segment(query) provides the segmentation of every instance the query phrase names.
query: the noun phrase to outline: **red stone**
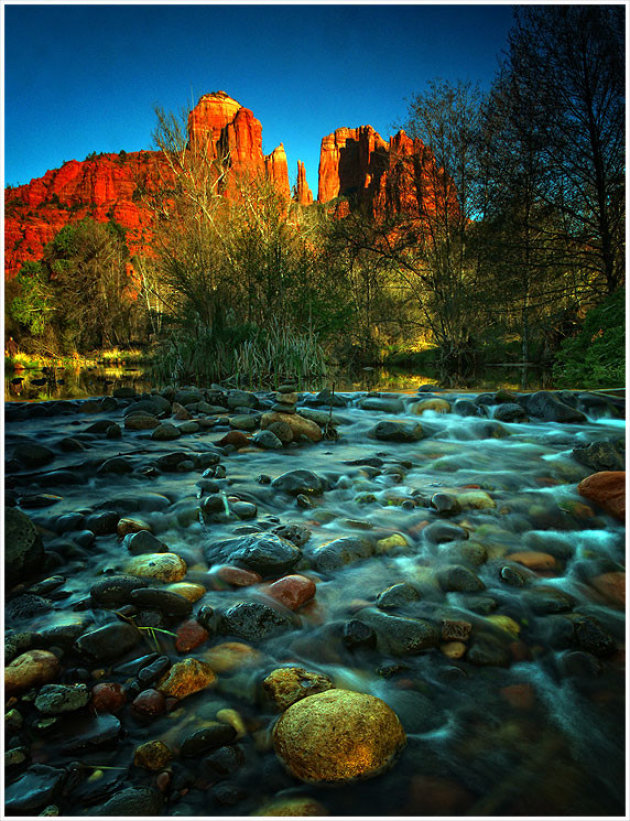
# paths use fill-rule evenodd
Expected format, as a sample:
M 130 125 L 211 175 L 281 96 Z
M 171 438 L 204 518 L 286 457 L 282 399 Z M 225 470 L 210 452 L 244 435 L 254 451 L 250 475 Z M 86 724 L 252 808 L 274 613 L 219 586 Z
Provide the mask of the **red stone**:
M 237 587 L 245 587 L 257 584 L 262 581 L 262 577 L 256 572 L 233 566 L 226 565 L 221 567 L 217 571 L 217 576 L 223 581 Z
M 132 707 L 135 712 L 145 717 L 152 718 L 163 714 L 166 710 L 166 699 L 163 693 L 153 689 L 148 689 L 143 691 L 136 697 L 132 703 Z
M 235 430 L 231 430 L 217 442 L 218 446 L 232 445 L 238 448 L 245 446 L 249 444 L 249 437 L 241 431 Z
M 286 576 L 274 582 L 268 587 L 267 592 L 270 596 L 291 610 L 296 610 L 315 596 L 316 590 L 316 585 L 312 580 L 304 576 L 297 574 Z
M 100 682 L 93 687 L 91 693 L 91 707 L 98 713 L 115 713 L 123 707 L 127 700 L 126 694 L 121 684 L 114 682 Z
M 602 471 L 587 477 L 578 484 L 578 492 L 584 497 L 594 502 L 620 521 L 625 521 L 626 502 L 625 497 L 625 471 Z
M 209 637 L 209 632 L 203 627 L 196 620 L 192 619 L 184 622 L 179 626 L 175 643 L 175 647 L 178 652 L 187 652 L 198 647 L 206 641 Z

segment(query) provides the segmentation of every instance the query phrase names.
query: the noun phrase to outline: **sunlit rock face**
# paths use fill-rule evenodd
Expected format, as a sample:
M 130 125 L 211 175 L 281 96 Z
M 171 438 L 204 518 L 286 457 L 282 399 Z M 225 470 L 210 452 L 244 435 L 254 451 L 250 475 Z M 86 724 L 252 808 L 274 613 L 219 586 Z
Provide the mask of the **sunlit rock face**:
M 412 139 L 401 130 L 386 142 L 370 125 L 357 128 L 341 128 L 322 139 L 320 154 L 318 200 L 323 204 L 339 198 L 349 198 L 350 204 L 343 201 L 337 204 L 337 216 L 345 216 L 354 205 L 367 206 L 374 216 L 403 213 L 416 214 L 423 213 L 433 216 L 446 208 L 457 209 L 457 195 L 452 181 L 445 179 L 443 169 L 438 168 L 433 154 L 420 139 Z
M 302 161 L 298 160 L 297 165 L 297 179 L 295 199 L 298 204 L 305 206 L 313 203 L 313 194 L 307 183 L 305 167 Z

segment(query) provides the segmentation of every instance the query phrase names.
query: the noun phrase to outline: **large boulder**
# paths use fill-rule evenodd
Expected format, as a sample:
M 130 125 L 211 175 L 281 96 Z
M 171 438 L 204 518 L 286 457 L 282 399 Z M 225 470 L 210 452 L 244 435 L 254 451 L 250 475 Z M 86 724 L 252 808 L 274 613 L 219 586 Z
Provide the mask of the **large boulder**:
M 21 511 L 12 507 L 5 507 L 5 566 L 6 582 L 8 586 L 12 586 L 41 570 L 44 558 L 44 550 L 41 537 L 31 519 Z
M 275 751 L 293 775 L 303 781 L 312 782 L 342 783 L 375 776 L 391 766 L 396 756 L 406 743 L 406 735 L 396 714 L 382 700 L 370 695 L 338 689 L 333 689 L 309 696 L 294 703 L 283 713 L 275 727 L 273 737 Z
M 262 415 L 260 425 L 263 430 L 271 427 L 274 423 L 283 422 L 291 429 L 294 439 L 303 436 L 314 442 L 319 442 L 322 438 L 322 431 L 318 424 L 311 420 L 304 417 L 297 413 L 267 412 Z
M 575 409 L 559 399 L 550 392 L 541 390 L 529 395 L 519 397 L 519 404 L 522 404 L 528 414 L 544 421 L 566 423 L 585 423 L 588 419 L 582 412 Z
M 601 471 L 585 478 L 578 485 L 578 492 L 584 497 L 594 502 L 620 521 L 625 521 L 626 504 L 625 495 L 625 471 Z

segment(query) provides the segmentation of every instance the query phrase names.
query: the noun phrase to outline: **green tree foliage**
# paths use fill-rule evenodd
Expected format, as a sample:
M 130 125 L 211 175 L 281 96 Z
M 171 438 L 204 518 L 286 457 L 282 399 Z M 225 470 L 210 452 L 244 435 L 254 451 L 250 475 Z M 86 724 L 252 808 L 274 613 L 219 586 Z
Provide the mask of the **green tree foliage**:
M 25 262 L 21 268 L 16 279 L 18 294 L 11 301 L 9 305 L 9 316 L 33 336 L 42 337 L 54 314 L 54 294 L 46 272 L 40 263 L 34 262 Z
M 623 387 L 625 383 L 625 288 L 621 288 L 611 295 L 598 306 L 587 313 L 582 327 L 576 336 L 564 342 L 558 354 L 553 372 L 554 378 L 560 387 Z

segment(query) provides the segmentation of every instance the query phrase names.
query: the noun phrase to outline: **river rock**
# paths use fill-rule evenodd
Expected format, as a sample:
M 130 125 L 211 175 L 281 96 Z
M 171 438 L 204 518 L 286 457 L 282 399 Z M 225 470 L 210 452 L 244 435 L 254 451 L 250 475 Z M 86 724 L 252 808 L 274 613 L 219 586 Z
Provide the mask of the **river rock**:
M 625 572 L 614 571 L 600 574 L 590 579 L 590 584 L 594 588 L 611 603 L 616 606 L 625 609 L 626 597 L 626 576 Z
M 529 418 L 526 412 L 521 405 L 515 402 L 507 402 L 497 406 L 492 417 L 501 422 L 510 423 L 529 422 Z
M 287 614 L 282 613 L 269 606 L 259 602 L 238 602 L 227 610 L 223 615 L 221 622 L 221 632 L 228 634 L 232 634 L 248 641 L 260 641 L 280 634 L 296 626 L 294 620 Z
M 365 410 L 381 411 L 387 413 L 396 414 L 404 412 L 405 407 L 403 402 L 400 398 L 394 397 L 367 397 L 359 401 L 358 407 Z
M 623 471 L 625 467 L 625 449 L 623 440 L 611 441 L 593 442 L 587 445 L 578 445 L 573 448 L 572 455 L 575 460 L 597 472 L 614 471 Z
M 267 590 L 267 594 L 291 610 L 297 610 L 304 604 L 312 599 L 316 593 L 316 586 L 313 580 L 298 574 L 291 574 L 283 577 L 270 585 Z
M 422 427 L 419 423 L 413 423 L 400 421 L 384 420 L 369 431 L 368 435 L 381 441 L 407 443 L 412 443 L 418 441 L 423 438 L 424 433 Z
M 155 609 L 167 616 L 183 618 L 189 616 L 192 611 L 192 603 L 187 599 L 177 593 L 169 591 L 164 589 L 151 587 L 139 587 L 130 592 L 129 601 L 140 609 Z
M 626 504 L 625 497 L 625 471 L 603 471 L 588 476 L 580 482 L 577 489 L 582 496 L 599 505 L 608 513 L 621 521 L 625 521 Z
M 323 692 L 335 688 L 332 680 L 326 675 L 308 671 L 299 667 L 286 667 L 273 670 L 264 680 L 262 684 L 263 691 L 279 710 L 283 711 L 299 700 L 315 693 Z
M 425 539 L 431 543 L 437 544 L 464 539 L 468 539 L 468 531 L 461 527 L 453 523 L 444 521 L 435 521 L 427 526 L 422 532 Z
M 283 441 L 270 429 L 265 429 L 267 430 L 258 431 L 253 435 L 251 440 L 253 444 L 264 449 L 280 449 L 283 445 Z
M 454 592 L 471 593 L 478 592 L 485 589 L 485 585 L 478 576 L 466 567 L 459 565 L 452 565 L 441 568 L 437 571 L 436 577 L 441 588 L 446 592 Z
M 568 594 L 554 587 L 541 585 L 536 587 L 531 587 L 523 592 L 521 597 L 522 601 L 530 607 L 535 614 L 541 615 L 566 612 L 572 610 L 576 600 Z
M 29 517 L 21 511 L 13 507 L 5 507 L 4 521 L 5 531 L 5 565 L 6 583 L 11 586 L 41 571 L 45 555 L 41 537 L 35 526 Z
M 293 441 L 293 431 L 288 423 L 284 421 L 276 421 L 269 424 L 268 425 L 265 430 L 271 432 L 280 440 L 282 444 L 287 444 Z
M 160 816 L 163 804 L 163 795 L 155 789 L 147 787 L 129 787 L 121 790 L 108 800 L 99 808 L 90 811 L 97 816 L 114 816 L 120 818 L 136 816 Z
M 406 582 L 401 582 L 390 586 L 382 591 L 378 596 L 376 603 L 380 609 L 386 609 L 404 606 L 414 601 L 418 601 L 421 597 L 419 591 L 412 585 Z
M 314 551 L 313 558 L 317 570 L 328 573 L 359 560 L 374 555 L 375 547 L 368 540 L 352 537 L 343 537 L 323 544 Z
M 166 709 L 166 696 L 161 692 L 152 688 L 148 688 L 140 693 L 132 702 L 131 707 L 135 713 L 144 719 L 150 720 L 163 714 Z
M 278 422 L 283 422 L 287 424 L 291 430 L 294 439 L 303 436 L 309 439 L 313 442 L 319 442 L 322 438 L 322 431 L 318 424 L 304 417 L 297 413 L 291 414 L 275 412 L 269 412 L 263 414 L 260 421 L 260 425 L 263 430 Z M 275 428 L 273 432 L 279 435 Z
M 293 569 L 302 556 L 302 551 L 293 543 L 277 535 L 270 533 L 253 533 L 245 536 L 227 540 L 207 547 L 204 552 L 209 564 L 226 562 L 239 564 L 250 570 L 260 574 L 263 578 L 277 577 Z
M 147 582 L 133 575 L 117 574 L 109 576 L 105 576 L 90 587 L 90 594 L 94 602 L 99 605 L 106 607 L 117 607 L 129 603 L 131 591 L 147 585 Z
M 169 422 L 161 422 L 153 431 L 151 438 L 156 441 L 171 441 L 180 437 L 182 434 L 181 430 L 176 426 Z
M 134 765 L 151 771 L 159 771 L 167 767 L 174 756 L 173 751 L 163 742 L 159 740 L 153 740 L 144 743 L 138 746 L 135 751 L 133 761 Z
M 153 414 L 143 411 L 135 411 L 126 417 L 125 418 L 124 426 L 126 430 L 135 431 L 141 431 L 155 429 L 160 425 L 159 419 Z
M 126 535 L 123 540 L 123 546 L 133 555 L 137 555 L 149 553 L 169 552 L 167 546 L 158 539 L 148 530 L 143 529 Z
M 55 457 L 54 451 L 47 447 L 33 442 L 24 442 L 15 446 L 13 453 L 13 457 L 23 464 L 26 468 L 35 469 L 43 466 L 53 461 Z
M 375 609 L 363 609 L 356 615 L 359 620 L 375 630 L 377 638 L 377 646 L 380 651 L 396 656 L 413 655 L 437 646 L 440 639 L 440 627 L 424 619 L 416 619 L 387 614 Z
M 180 755 L 184 757 L 201 757 L 207 753 L 229 744 L 236 740 L 237 733 L 233 726 L 226 723 L 216 722 L 210 722 L 209 724 L 198 730 L 186 736 L 181 745 Z
M 123 655 L 137 645 L 141 639 L 140 631 L 130 624 L 116 621 L 85 633 L 76 640 L 75 647 L 79 653 L 97 661 L 108 661 Z
M 261 662 L 262 658 L 262 654 L 250 645 L 240 642 L 225 642 L 214 646 L 204 653 L 204 659 L 216 673 L 230 673 L 238 670 L 242 668 L 252 666 Z
M 36 814 L 59 796 L 68 774 L 66 770 L 42 764 L 32 764 L 20 778 L 6 788 L 4 806 L 8 815 L 27 815 Z
M 293 775 L 303 781 L 314 782 L 345 783 L 356 779 L 376 776 L 393 764 L 396 756 L 405 745 L 406 736 L 398 717 L 382 700 L 370 695 L 338 689 L 334 689 L 308 696 L 292 705 L 283 713 L 274 729 L 273 736 L 274 749 Z
M 85 683 L 77 684 L 45 684 L 40 690 L 35 700 L 35 707 L 42 713 L 54 715 L 74 711 L 86 706 L 90 698 L 90 694 Z
M 475 489 L 459 493 L 457 496 L 457 500 L 462 509 L 474 509 L 479 510 L 488 509 L 492 509 L 496 507 L 495 501 L 485 491 Z
M 122 685 L 116 682 L 100 682 L 91 689 L 91 704 L 96 713 L 116 713 L 124 706 L 127 700 L 126 694 Z
M 7 697 L 21 693 L 31 688 L 53 681 L 57 678 L 61 670 L 61 665 L 58 658 L 53 653 L 43 650 L 34 649 L 21 654 L 7 665 L 5 669 L 5 693 Z
M 326 808 L 320 803 L 314 799 L 307 796 L 298 796 L 274 799 L 251 814 L 254 816 L 279 817 L 298 817 L 326 816 L 329 814 Z
M 166 696 L 172 696 L 178 699 L 182 699 L 194 693 L 216 684 L 216 675 L 207 663 L 194 658 L 187 658 L 174 664 L 169 671 L 160 681 L 156 689 Z
M 439 398 L 428 398 L 412 404 L 412 412 L 417 415 L 420 415 L 427 411 L 431 411 L 437 413 L 451 413 L 451 405 L 447 400 Z
M 177 630 L 177 637 L 175 643 L 175 649 L 180 653 L 189 652 L 204 643 L 208 639 L 210 635 L 209 631 L 195 620 L 191 619 L 181 624 Z
M 519 397 L 519 402 L 530 415 L 548 422 L 573 423 L 585 423 L 587 420 L 586 416 L 581 412 L 561 401 L 553 394 L 547 391 L 541 390 L 529 395 Z
M 272 481 L 272 487 L 294 496 L 301 494 L 321 495 L 325 489 L 324 481 L 316 474 L 311 471 L 303 469 L 299 469 L 282 474 Z
M 183 559 L 174 553 L 149 553 L 136 556 L 125 565 L 125 573 L 162 582 L 177 582 L 183 579 L 187 571 L 187 566 Z

